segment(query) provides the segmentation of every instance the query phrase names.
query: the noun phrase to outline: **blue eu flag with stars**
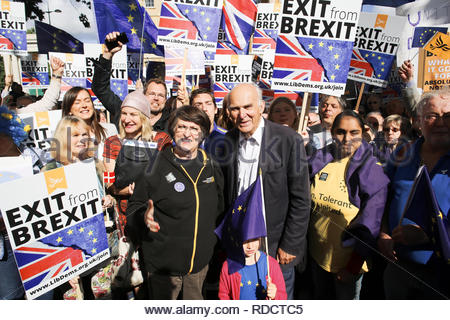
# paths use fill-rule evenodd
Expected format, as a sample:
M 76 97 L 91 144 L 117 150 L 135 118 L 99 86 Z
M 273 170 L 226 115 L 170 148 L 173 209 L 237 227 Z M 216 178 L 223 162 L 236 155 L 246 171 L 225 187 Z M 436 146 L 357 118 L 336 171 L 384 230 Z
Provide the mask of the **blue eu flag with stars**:
M 37 35 L 38 52 L 43 54 L 47 54 L 49 52 L 57 52 L 79 54 L 84 54 L 84 48 L 83 43 L 68 33 L 51 25 L 39 21 L 35 21 L 36 37 Z
M 261 190 L 262 176 L 260 173 L 255 182 L 239 195 L 219 226 L 215 231 L 227 253 L 227 258 L 229 275 L 243 268 L 245 264 L 245 256 L 243 250 L 243 242 L 253 239 L 264 237 L 267 235 L 263 211 L 263 196 Z
M 431 241 L 433 246 L 433 250 L 438 258 L 442 259 L 450 264 L 450 224 L 448 220 L 448 216 L 442 212 L 436 199 L 426 167 L 422 165 L 419 170 L 411 191 L 410 200 L 406 205 L 406 209 L 404 215 L 403 224 L 407 224 L 414 223 L 421 227 Z
M 140 5 L 136 0 L 127 1 L 115 0 L 94 0 L 95 12 L 97 23 L 99 38 L 102 43 L 107 34 L 114 31 L 125 32 L 128 38 L 127 49 L 130 52 L 140 52 L 142 44 L 142 52 L 147 53 L 152 53 L 159 56 L 164 56 L 163 46 L 156 46 L 156 38 L 159 31 L 148 14 Z M 146 15 L 144 24 L 144 14 Z M 142 34 L 143 28 L 145 33 Z
M 413 47 L 421 48 L 425 46 L 428 41 L 436 34 L 434 33 L 440 32 L 446 34 L 448 29 L 449 28 L 443 27 L 415 27 L 414 32 L 412 46 Z

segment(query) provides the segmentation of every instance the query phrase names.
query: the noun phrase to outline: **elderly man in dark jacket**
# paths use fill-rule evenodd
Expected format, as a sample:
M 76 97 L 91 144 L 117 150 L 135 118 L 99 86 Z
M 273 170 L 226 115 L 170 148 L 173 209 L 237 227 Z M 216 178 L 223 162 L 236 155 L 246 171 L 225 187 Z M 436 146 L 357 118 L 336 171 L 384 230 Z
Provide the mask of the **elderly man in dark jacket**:
M 306 255 L 306 235 L 310 213 L 310 193 L 307 158 L 301 136 L 291 129 L 262 119 L 264 105 L 260 90 L 252 84 L 240 84 L 230 92 L 229 114 L 236 127 L 227 133 L 222 153 L 219 157 L 225 180 L 224 194 L 226 207 L 232 206 L 238 195 L 251 185 L 255 180 L 259 170 L 262 170 L 269 253 L 279 261 L 285 279 L 288 298 L 293 300 L 293 294 L 295 275 L 294 268 L 296 264 L 303 263 Z

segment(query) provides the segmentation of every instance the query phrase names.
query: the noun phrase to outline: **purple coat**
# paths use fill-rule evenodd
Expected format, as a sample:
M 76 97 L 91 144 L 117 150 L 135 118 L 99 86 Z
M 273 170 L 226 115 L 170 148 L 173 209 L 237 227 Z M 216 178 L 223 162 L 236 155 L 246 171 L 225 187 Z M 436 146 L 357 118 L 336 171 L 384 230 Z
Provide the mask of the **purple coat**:
M 377 164 L 377 160 L 373 155 L 372 147 L 367 143 L 363 141 L 350 160 L 345 178 L 347 188 L 350 202 L 354 205 L 359 208 L 359 213 L 350 223 L 343 235 L 343 246 L 348 247 L 353 246 L 356 252 L 363 257 L 369 256 L 371 247 L 375 247 L 376 242 L 381 226 L 381 222 L 385 207 L 387 195 L 389 179 L 384 173 L 381 165 Z M 315 175 L 329 163 L 336 159 L 338 152 L 335 144 L 331 144 L 317 151 L 309 160 L 310 180 L 313 181 Z

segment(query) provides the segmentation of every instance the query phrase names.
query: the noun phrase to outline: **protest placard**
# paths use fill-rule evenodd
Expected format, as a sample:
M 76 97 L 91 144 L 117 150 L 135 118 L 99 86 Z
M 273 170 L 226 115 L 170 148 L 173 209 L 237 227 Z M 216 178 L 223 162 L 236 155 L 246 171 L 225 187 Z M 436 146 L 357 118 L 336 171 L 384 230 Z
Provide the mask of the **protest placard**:
M 179 3 L 175 1 L 163 1 L 162 4 L 158 33 L 157 44 L 170 47 L 189 48 L 196 48 L 208 51 L 215 51 L 219 26 L 222 14 L 222 0 L 199 0 L 197 1 L 183 1 L 183 3 Z
M 402 30 L 401 40 L 397 54 L 397 65 L 401 65 L 406 60 L 411 59 L 416 56 L 418 49 L 412 45 L 413 43 L 413 38 L 415 27 L 424 26 L 433 26 L 450 24 L 450 16 L 448 13 L 450 9 L 450 4 L 448 0 L 420 0 L 405 4 L 396 8 L 396 14 L 399 16 L 403 16 L 407 17 L 407 22 Z M 417 65 L 415 58 L 412 64 Z
M 352 54 L 348 76 L 349 79 L 380 87 L 386 87 L 388 83 L 388 79 L 400 42 L 400 36 L 407 19 L 403 17 L 380 14 L 361 12 Z
M 24 89 L 32 89 L 47 88 L 50 82 L 48 67 L 48 60 L 46 54 L 33 53 L 26 56 L 21 57 L 21 67 L 22 85 Z
M 142 77 L 143 68 L 141 66 L 141 75 L 139 74 L 140 68 L 140 57 L 139 53 L 134 53 L 128 52 L 127 55 L 127 62 L 128 84 L 128 88 L 134 90 L 136 85 L 136 81 Z
M 191 48 L 188 49 L 187 58 L 185 62 L 184 61 L 184 53 L 185 49 L 177 48 L 165 47 L 165 65 L 166 75 L 169 76 L 182 75 L 183 67 L 183 62 L 185 65 L 185 75 L 200 75 L 205 73 L 205 57 L 202 50 Z
M 26 294 L 28 299 L 33 299 L 88 270 L 109 257 L 109 250 L 101 204 L 101 196 L 94 161 L 82 162 L 48 171 L 26 178 L 0 184 L 0 191 L 4 196 L 0 200 L 0 206 L 11 245 Z
M 65 67 L 64 72 L 62 76 L 61 87 L 61 99 L 70 88 L 77 86 L 84 87 L 86 86 L 86 74 L 87 76 L 86 67 L 86 60 L 84 55 L 80 54 L 63 53 L 55 52 L 50 52 L 49 57 L 53 56 L 59 58 L 65 63 Z
M 228 92 L 235 86 L 240 83 L 246 83 L 251 82 L 253 55 L 216 55 L 214 69 L 214 96 L 218 107 L 222 106 L 223 99 Z
M 127 59 L 126 46 L 123 46 L 121 50 L 114 55 L 112 61 L 112 66 L 110 83 L 110 87 L 113 92 L 123 100 L 128 93 Z M 84 43 L 84 53 L 86 61 L 86 88 L 90 91 L 94 104 L 95 108 L 103 108 L 103 106 L 92 91 L 92 82 L 94 74 L 94 63 L 91 59 L 98 59 L 101 54 L 102 54 L 104 45 L 100 44 L 88 44 Z
M 263 55 L 266 50 L 274 50 L 276 46 L 276 40 L 278 32 L 279 25 L 280 13 L 274 11 L 275 3 L 260 3 L 256 6 L 258 11 L 256 16 L 255 29 L 253 36 L 252 47 L 252 54 Z
M 26 27 L 25 8 L 25 3 L 6 1 L 1 1 L 0 8 L 0 53 L 7 53 L 20 56 L 27 56 L 27 51 Z
M 450 58 L 446 59 L 439 56 L 436 56 L 431 53 L 426 53 L 424 57 L 423 72 L 423 83 L 421 86 L 424 92 L 440 90 L 446 88 L 450 88 Z
M 288 98 L 299 108 L 302 104 L 303 99 L 301 95 L 295 92 L 290 91 L 278 90 L 272 90 L 271 85 L 273 70 L 273 63 L 275 55 L 275 50 L 266 50 L 263 56 L 263 60 L 262 65 L 261 72 L 259 80 L 258 85 L 262 90 L 262 95 L 267 107 L 269 107 L 273 100 L 281 96 L 284 96 Z
M 35 147 L 39 148 L 43 150 L 48 150 L 50 147 L 50 139 L 51 139 L 59 121 L 61 120 L 62 114 L 61 110 L 52 110 L 54 111 L 49 111 L 30 113 L 21 113 L 17 115 L 21 118 L 25 125 L 29 125 L 32 129 L 28 132 L 28 136 L 24 143 L 24 144 L 30 147 Z
M 316 92 L 340 96 L 344 92 L 353 44 L 357 27 L 361 5 L 361 0 L 355 1 L 336 0 L 324 1 L 313 1 L 285 0 L 282 9 L 277 41 L 272 84 L 272 89 L 306 92 Z

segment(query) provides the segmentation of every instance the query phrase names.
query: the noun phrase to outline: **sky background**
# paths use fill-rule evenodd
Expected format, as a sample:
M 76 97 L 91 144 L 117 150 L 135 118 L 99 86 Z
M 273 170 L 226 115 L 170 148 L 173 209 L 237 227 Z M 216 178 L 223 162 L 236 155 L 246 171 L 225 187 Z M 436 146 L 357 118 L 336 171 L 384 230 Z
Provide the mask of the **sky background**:
M 62 11 L 61 13 L 52 12 L 50 17 L 52 25 L 69 33 L 80 41 L 87 43 L 99 43 L 98 40 L 97 29 L 94 12 L 93 1 L 90 0 L 92 9 L 90 9 L 84 4 L 75 0 L 43 0 L 40 6 L 41 10 L 46 11 L 51 11 L 58 9 Z M 87 17 L 91 27 L 87 29 L 79 19 L 80 14 L 85 14 Z M 27 23 L 27 28 L 34 28 L 34 21 L 30 20 Z M 49 15 L 48 13 L 44 13 L 44 20 L 41 22 L 49 23 L 48 19 Z

